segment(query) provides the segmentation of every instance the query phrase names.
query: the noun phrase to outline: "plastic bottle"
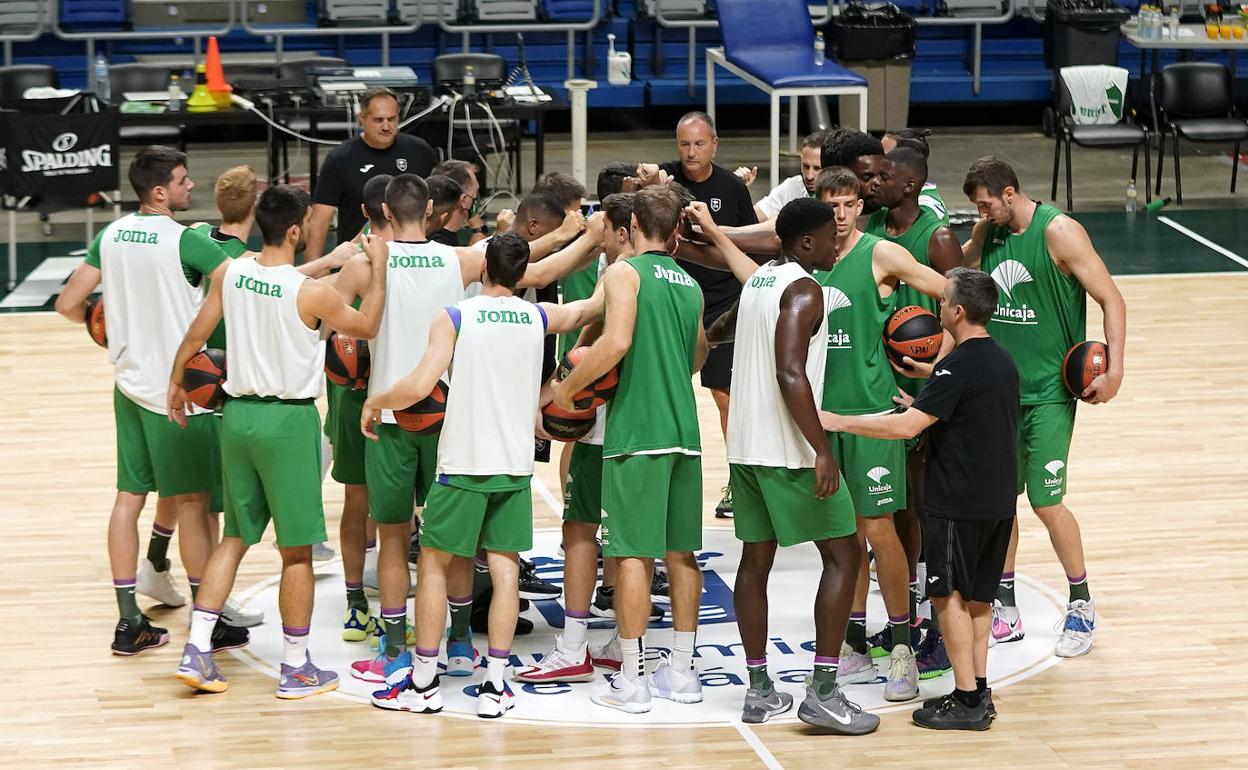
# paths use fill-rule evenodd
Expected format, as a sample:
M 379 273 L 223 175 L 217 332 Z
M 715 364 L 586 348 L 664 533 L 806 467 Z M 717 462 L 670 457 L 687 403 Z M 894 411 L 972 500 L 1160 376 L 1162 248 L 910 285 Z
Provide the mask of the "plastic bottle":
M 825 64 L 826 52 L 826 43 L 822 32 L 816 32 L 814 43 L 814 57 L 815 65 L 820 67 Z
M 107 60 L 101 51 L 96 55 L 95 64 L 95 93 L 100 100 L 105 103 L 110 103 L 110 90 L 108 64 Z
M 463 98 L 467 100 L 475 100 L 476 96 L 476 85 L 474 69 L 472 65 L 467 65 L 464 71 L 462 83 L 463 87 Z
M 1180 16 L 1178 7 L 1176 6 L 1171 8 L 1168 18 L 1168 39 L 1177 41 L 1179 38 L 1179 30 Z
M 170 76 L 168 87 L 168 111 L 175 112 L 182 110 L 182 102 L 185 96 L 181 88 L 179 76 L 175 73 Z
M 608 68 L 608 82 L 612 85 L 628 85 L 631 81 L 631 55 L 625 51 L 617 52 L 615 48 L 615 34 L 608 34 L 608 54 L 607 58 Z
M 1131 214 L 1135 214 L 1138 210 L 1138 194 L 1135 179 L 1130 179 L 1126 189 L 1125 206 L 1126 213 Z

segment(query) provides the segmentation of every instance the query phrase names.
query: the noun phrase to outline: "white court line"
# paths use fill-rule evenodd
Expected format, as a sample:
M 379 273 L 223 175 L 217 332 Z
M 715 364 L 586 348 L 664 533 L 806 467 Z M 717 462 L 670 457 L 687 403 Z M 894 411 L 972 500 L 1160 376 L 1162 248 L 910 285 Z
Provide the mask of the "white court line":
M 767 748 L 750 727 L 743 723 L 737 722 L 733 724 L 742 737 L 752 748 L 766 767 L 770 770 L 783 770 L 783 766 Z
M 563 511 L 563 505 L 556 499 L 552 493 L 535 473 L 531 478 L 531 486 L 537 491 L 539 495 L 549 506 L 557 516 L 562 517 Z
M 1248 269 L 1248 261 L 1239 255 L 1165 216 L 1158 216 L 1157 219 L 1164 224 L 1228 258 Z

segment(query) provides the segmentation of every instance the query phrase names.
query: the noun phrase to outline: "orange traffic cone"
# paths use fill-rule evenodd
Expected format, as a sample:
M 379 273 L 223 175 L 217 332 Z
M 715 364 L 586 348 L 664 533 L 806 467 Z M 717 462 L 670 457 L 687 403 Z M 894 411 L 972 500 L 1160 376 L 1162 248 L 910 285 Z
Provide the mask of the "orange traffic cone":
M 216 36 L 209 37 L 206 59 L 206 65 L 207 87 L 219 109 L 229 108 L 231 101 L 230 97 L 232 90 L 231 86 L 226 83 L 223 71 L 218 44 Z

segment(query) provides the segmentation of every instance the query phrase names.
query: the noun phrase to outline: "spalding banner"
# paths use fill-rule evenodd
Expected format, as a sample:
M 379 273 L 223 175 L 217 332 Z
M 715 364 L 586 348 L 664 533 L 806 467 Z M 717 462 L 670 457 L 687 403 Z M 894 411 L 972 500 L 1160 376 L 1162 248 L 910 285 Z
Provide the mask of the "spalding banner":
M 6 194 L 19 197 L 36 196 L 83 198 L 89 193 L 117 189 L 119 184 L 118 153 L 119 121 L 117 108 L 112 108 L 102 112 L 59 115 L 33 115 L 16 112 L 3 112 L 4 155 L 0 160 L 0 186 Z

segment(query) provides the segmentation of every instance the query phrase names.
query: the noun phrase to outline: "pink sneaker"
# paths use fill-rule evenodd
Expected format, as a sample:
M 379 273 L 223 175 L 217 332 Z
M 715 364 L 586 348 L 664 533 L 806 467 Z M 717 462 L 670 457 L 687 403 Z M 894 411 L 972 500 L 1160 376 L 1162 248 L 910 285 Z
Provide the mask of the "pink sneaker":
M 351 675 L 355 678 L 372 684 L 384 684 L 386 680 L 384 670 L 388 661 L 387 656 L 383 653 L 372 659 L 353 662 L 351 666 Z
M 1025 635 L 1020 613 L 1014 608 L 1015 619 L 1012 623 L 1006 619 L 1003 605 L 994 601 L 991 631 L 989 642 L 990 647 L 1000 643 L 1008 643 L 1022 640 Z

